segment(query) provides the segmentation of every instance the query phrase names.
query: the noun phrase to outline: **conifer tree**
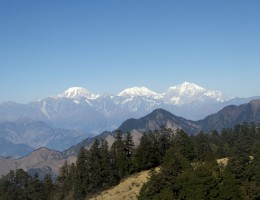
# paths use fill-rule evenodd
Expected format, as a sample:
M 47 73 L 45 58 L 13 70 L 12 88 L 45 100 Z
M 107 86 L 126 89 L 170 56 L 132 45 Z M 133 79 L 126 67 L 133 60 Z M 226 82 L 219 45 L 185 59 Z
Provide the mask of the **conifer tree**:
M 211 148 L 210 145 L 208 136 L 205 133 L 201 132 L 197 135 L 198 136 L 193 137 L 194 141 L 196 154 L 197 160 L 204 161 L 216 160 L 215 159 L 215 158 Z
M 88 153 L 87 160 L 87 169 L 89 176 L 89 182 L 88 187 L 87 187 L 89 191 L 93 191 L 93 192 L 99 189 L 102 185 L 102 176 L 101 178 L 102 170 L 102 166 L 101 162 L 102 162 L 101 158 L 101 154 L 99 146 L 99 141 L 96 139 L 92 145 Z
M 126 173 L 130 173 L 133 170 L 131 166 L 132 164 L 132 159 L 134 150 L 134 146 L 133 137 L 130 132 L 127 132 L 124 139 L 125 151 L 127 162 L 127 166 Z
M 71 189 L 71 184 L 68 180 L 69 174 L 69 167 L 67 159 L 64 163 L 64 165 L 60 168 L 58 178 L 57 176 L 56 184 L 58 188 L 56 189 L 59 191 L 58 194 L 59 197 L 57 197 L 61 199 L 64 198 L 67 194 L 68 196 L 68 194 Z
M 238 182 L 233 174 L 231 174 L 229 170 L 225 170 L 223 178 L 223 181 L 220 183 L 219 188 L 219 199 L 227 200 L 230 199 L 238 200 L 243 199 L 242 194 L 242 192 Z
M 134 156 L 134 164 L 137 171 L 145 170 L 154 167 L 158 166 L 160 163 L 160 158 L 158 146 L 158 142 L 156 140 L 155 135 L 151 132 L 147 133 L 144 133 L 140 140 L 140 143 L 138 147 L 136 148 Z
M 101 183 L 102 188 L 107 188 L 112 185 L 114 184 L 112 177 L 112 172 L 110 159 L 108 143 L 106 140 L 101 140 L 100 154 L 101 160 L 100 158 L 101 172 Z
M 181 153 L 182 155 L 183 156 L 190 161 L 194 160 L 196 157 L 195 149 L 194 145 L 191 140 L 190 138 L 185 131 L 181 129 L 177 131 L 175 137 L 174 137 L 172 142 L 175 149 Z
M 133 154 L 134 148 L 133 136 L 132 136 L 130 132 L 127 132 L 124 140 L 125 146 L 125 151 L 127 159 L 130 160 Z
M 46 199 L 46 197 L 44 193 L 44 188 L 42 183 L 39 178 L 38 174 L 36 173 L 32 178 L 32 179 L 29 190 L 30 196 L 31 199 L 35 199 L 42 200 Z
M 44 192 L 47 200 L 48 199 L 52 199 L 54 187 L 51 175 L 49 174 L 45 175 L 45 177 L 43 182 Z
M 119 130 L 116 131 L 115 141 L 112 145 L 111 147 L 110 154 L 112 162 L 113 172 L 115 178 L 119 180 L 120 179 L 125 175 L 128 173 L 128 162 L 127 157 L 125 151 L 125 145 L 122 136 L 122 132 Z
M 82 147 L 81 147 L 77 158 L 76 165 L 75 173 L 74 178 L 74 190 L 73 197 L 76 199 L 84 199 L 87 194 L 87 187 L 88 181 L 86 163 L 86 150 Z

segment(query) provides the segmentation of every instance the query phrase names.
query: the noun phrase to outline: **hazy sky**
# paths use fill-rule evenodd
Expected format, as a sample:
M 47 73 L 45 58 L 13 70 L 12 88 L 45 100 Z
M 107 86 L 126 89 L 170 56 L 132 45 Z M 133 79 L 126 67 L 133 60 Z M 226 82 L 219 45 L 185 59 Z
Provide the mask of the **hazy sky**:
M 138 86 L 145 86 L 157 92 L 164 92 L 169 86 L 178 85 L 185 81 L 192 82 L 209 89 L 220 90 L 230 97 L 235 96 L 240 96 L 244 97 L 260 95 L 260 0 L 218 0 L 214 1 L 190 0 L 177 1 L 169 0 L 124 0 L 72 1 L 46 0 L 42 1 L 28 0 L 0 1 L 0 102 L 11 100 L 24 103 L 33 100 L 60 93 L 69 87 L 76 86 L 82 86 L 95 93 L 101 93 L 106 92 L 116 94 L 127 87 Z

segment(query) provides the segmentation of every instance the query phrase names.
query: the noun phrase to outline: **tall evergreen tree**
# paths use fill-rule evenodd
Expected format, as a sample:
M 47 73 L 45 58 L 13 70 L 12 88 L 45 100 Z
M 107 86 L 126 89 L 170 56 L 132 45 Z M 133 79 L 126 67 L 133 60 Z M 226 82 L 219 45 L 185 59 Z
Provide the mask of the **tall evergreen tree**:
M 223 175 L 223 180 L 220 184 L 219 187 L 219 199 L 227 200 L 231 199 L 238 200 L 243 199 L 242 195 L 242 191 L 239 185 L 239 183 L 236 179 L 234 175 L 228 170 L 225 170 L 224 177 Z
M 127 162 L 127 170 L 126 168 L 127 173 L 129 173 L 134 170 L 131 166 L 132 166 L 132 159 L 134 151 L 134 144 L 133 137 L 130 132 L 127 132 L 124 139 L 125 151 Z
M 96 139 L 92 145 L 88 153 L 87 160 L 87 169 L 89 176 L 88 175 L 89 181 L 88 187 L 88 191 L 93 191 L 93 192 L 99 189 L 102 185 L 102 180 L 101 176 L 102 170 L 101 158 L 101 154 L 99 146 L 99 141 Z
M 44 193 L 46 197 L 46 199 L 50 200 L 53 199 L 53 195 L 54 187 L 51 175 L 49 174 L 45 175 L 45 177 L 43 183 Z
M 194 160 L 196 157 L 195 149 L 194 145 L 191 140 L 190 138 L 185 131 L 181 129 L 182 130 L 177 130 L 175 137 L 173 139 L 172 144 L 174 148 L 182 154 L 182 156 L 183 156 L 190 161 Z
M 210 145 L 208 136 L 205 133 L 201 132 L 197 135 L 198 136 L 193 137 L 194 141 L 197 160 L 204 161 L 216 160 L 215 159 L 215 158 L 211 148 Z
M 115 141 L 112 145 L 111 147 L 110 154 L 111 157 L 114 177 L 118 179 L 118 180 L 128 173 L 128 163 L 127 156 L 125 150 L 125 146 L 122 135 L 122 132 L 119 130 L 116 131 Z
M 161 167 L 160 172 L 157 172 L 154 170 L 150 173 L 150 177 L 148 182 L 144 184 L 140 191 L 138 199 L 142 200 L 155 199 L 166 199 L 168 198 L 173 199 L 177 199 L 178 197 L 179 191 L 180 193 L 179 188 L 176 182 L 177 177 L 181 174 L 182 174 L 184 170 L 190 169 L 191 167 L 188 161 L 188 160 L 181 156 L 179 152 L 177 152 L 175 148 L 170 148 L 166 153 L 163 163 Z
M 68 179 L 69 175 L 69 167 L 67 159 L 64 163 L 64 165 L 60 168 L 58 178 L 57 176 L 56 183 L 58 192 L 57 196 L 58 199 L 62 199 L 66 196 L 67 196 L 71 189 L 72 189 L 71 186 L 72 185 L 71 182 L 70 183 Z
M 86 162 L 86 150 L 82 147 L 81 147 L 78 155 L 76 163 L 76 167 L 74 177 L 74 190 L 73 197 L 76 199 L 84 199 L 87 194 L 87 188 L 86 190 L 88 183 L 87 171 Z
M 134 160 L 134 164 L 137 171 L 145 170 L 154 167 L 158 166 L 160 164 L 160 160 L 161 160 L 159 155 L 158 144 L 154 135 L 152 132 L 148 132 L 150 133 L 144 133 L 140 140 L 140 143 L 138 147 L 136 148 L 133 160 Z
M 110 186 L 115 184 L 113 179 L 112 176 L 112 169 L 110 157 L 108 143 L 106 140 L 101 140 L 100 153 L 100 157 L 101 157 L 100 161 L 101 169 L 101 187 L 104 188 L 108 188 Z

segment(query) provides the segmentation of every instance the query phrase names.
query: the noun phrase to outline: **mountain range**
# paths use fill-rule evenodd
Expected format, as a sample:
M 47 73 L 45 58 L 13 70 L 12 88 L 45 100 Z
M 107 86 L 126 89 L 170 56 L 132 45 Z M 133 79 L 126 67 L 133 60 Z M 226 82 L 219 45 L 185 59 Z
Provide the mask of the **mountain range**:
M 0 104 L 0 156 L 5 156 L 22 157 L 26 155 L 34 149 L 41 147 L 45 147 L 57 150 L 62 151 L 86 138 L 102 133 L 104 130 L 111 131 L 119 127 L 126 119 L 133 118 L 139 118 L 159 108 L 165 109 L 174 114 L 190 120 L 187 126 L 191 123 L 191 120 L 198 120 L 218 111 L 228 105 L 237 105 L 248 102 L 257 97 L 228 99 L 221 91 L 209 90 L 192 83 L 185 82 L 177 86 L 170 87 L 163 93 L 155 92 L 145 87 L 136 87 L 125 89 L 116 95 L 106 94 L 93 94 L 86 89 L 81 87 L 73 87 L 58 95 L 48 97 L 42 100 L 32 102 L 25 104 L 20 104 L 13 102 L 5 102 Z
M 198 120 L 218 111 L 228 105 L 237 105 L 248 102 L 257 97 L 243 98 L 234 98 L 230 99 L 225 96 L 221 91 L 209 90 L 192 83 L 185 82 L 177 86 L 170 87 L 163 93 L 157 93 L 145 87 L 136 87 L 125 89 L 116 95 L 106 94 L 93 94 L 86 89 L 81 87 L 73 87 L 58 95 L 25 104 L 20 104 L 13 102 L 5 102 L 0 104 L 0 121 L 4 122 L 9 121 L 15 121 L 21 118 L 25 118 L 32 119 L 36 121 L 43 121 L 53 126 L 66 129 L 78 129 L 83 130 L 89 133 L 98 134 L 106 130 L 110 131 L 115 129 L 125 120 L 131 118 L 138 118 L 147 114 L 158 108 L 163 108 L 173 113 L 178 116 L 193 120 Z
M 252 122 L 259 123 L 260 119 L 260 99 L 256 100 L 253 100 L 248 103 L 237 106 L 227 106 L 215 114 L 210 115 L 202 120 L 194 121 L 173 115 L 173 114 L 163 109 L 157 109 L 145 116 L 138 119 L 128 119 L 117 128 L 125 132 L 130 132 L 134 139 L 135 144 L 137 145 L 141 136 L 142 136 L 143 132 L 151 130 L 157 130 L 162 127 L 171 128 L 174 132 L 174 130 L 182 128 L 190 134 L 195 134 L 201 131 L 220 130 L 224 128 L 232 128 L 234 125 L 245 122 Z M 105 132 L 92 138 L 88 138 L 75 145 L 74 145 L 62 152 L 41 148 L 34 151 L 26 157 L 18 159 L 0 157 L 0 175 L 6 174 L 10 169 L 22 168 L 31 173 L 37 172 L 42 175 L 50 173 L 54 175 L 57 175 L 59 167 L 63 165 L 64 161 L 75 162 L 77 154 L 79 151 L 80 147 L 89 148 L 95 139 L 103 139 L 107 141 L 110 147 L 115 139 L 114 137 L 115 131 L 111 132 Z
M 131 118 L 122 123 L 117 129 L 120 130 L 124 133 L 129 132 L 132 134 L 135 144 L 138 145 L 140 139 L 144 132 L 152 130 L 159 130 L 163 127 L 172 129 L 174 132 L 178 129 L 183 129 L 189 134 L 197 134 L 202 131 L 207 132 L 214 130 L 220 131 L 224 128 L 232 128 L 236 125 L 246 122 L 248 123 L 253 122 L 257 124 L 260 122 L 260 99 L 255 99 L 246 104 L 242 104 L 238 106 L 228 106 L 216 113 L 208 116 L 202 120 L 194 121 L 179 117 L 163 109 L 157 109 L 145 116 L 138 119 Z M 84 140 L 78 144 L 71 147 L 63 152 L 66 156 L 76 155 L 81 147 L 90 148 L 95 139 L 103 139 L 107 141 L 110 147 L 114 141 L 115 131 L 110 132 L 106 131 L 101 134 L 92 138 L 88 138 Z

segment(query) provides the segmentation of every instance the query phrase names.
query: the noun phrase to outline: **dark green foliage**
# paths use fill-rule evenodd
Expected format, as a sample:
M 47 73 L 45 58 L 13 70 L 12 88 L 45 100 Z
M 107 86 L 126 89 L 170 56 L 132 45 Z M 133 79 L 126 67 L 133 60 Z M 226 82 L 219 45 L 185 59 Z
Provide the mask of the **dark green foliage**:
M 99 187 L 103 188 L 107 188 L 115 184 L 115 183 L 112 176 L 111 171 L 111 167 L 112 169 L 109 154 L 109 149 L 107 141 L 102 140 L 101 142 L 100 151 L 100 168 L 101 166 L 100 175 L 101 181 L 100 179 L 101 185 Z
M 217 180 L 215 176 L 214 178 L 214 171 L 210 167 L 203 165 L 201 165 L 194 169 L 185 170 L 177 179 L 177 183 L 179 190 L 178 198 L 181 199 L 216 199 L 218 195 L 217 184 Z
M 188 161 L 182 156 L 181 156 L 179 152 L 176 152 L 174 148 L 170 148 L 167 152 L 164 158 L 164 161 L 159 172 L 151 171 L 149 181 L 143 186 L 140 192 L 138 199 L 146 200 L 151 199 L 166 199 L 170 196 L 173 200 L 178 198 L 179 189 L 176 183 L 176 180 L 179 175 L 183 173 L 184 170 L 191 168 L 191 167 Z
M 130 160 L 132 157 L 134 150 L 134 145 L 133 138 L 130 132 L 127 132 L 125 138 L 124 142 L 125 144 L 125 151 L 127 159 Z
M 86 162 L 86 150 L 82 147 L 80 150 L 76 163 L 76 167 L 73 180 L 74 180 L 74 190 L 73 195 L 75 199 L 85 199 L 83 198 L 87 195 L 87 191 L 86 191 L 88 180 Z
M 53 190 L 51 182 L 51 180 L 46 180 L 49 178 L 46 178 L 44 182 L 40 181 L 37 174 L 33 177 L 30 176 L 25 172 L 21 169 L 17 169 L 16 171 L 11 171 L 0 180 L 0 199 L 3 200 L 27 200 L 25 199 L 32 200 L 47 200 L 51 198 L 51 195 Z
M 182 130 L 177 130 L 177 132 L 172 141 L 172 144 L 175 148 L 177 150 L 187 159 L 190 161 L 194 160 L 196 157 L 195 147 L 194 144 L 191 139 L 184 130 L 180 129 Z
M 115 142 L 112 144 L 110 154 L 112 163 L 113 173 L 114 177 L 119 180 L 128 173 L 128 160 L 124 141 L 123 142 L 122 132 L 118 130 L 116 133 Z
M 130 132 L 127 132 L 125 136 L 124 143 L 125 147 L 125 151 L 127 162 L 127 167 L 126 171 L 130 173 L 133 171 L 134 171 L 134 169 L 132 165 L 132 159 L 134 152 L 134 145 L 133 138 Z
M 108 146 L 107 142 L 103 140 L 100 142 L 96 139 L 93 144 L 88 153 L 87 159 L 87 163 L 88 181 L 87 190 L 90 194 L 91 193 L 98 191 L 102 188 L 106 188 L 110 185 L 112 180 L 109 153 Z
M 49 174 L 47 175 L 46 175 L 43 182 L 43 186 L 45 194 L 47 197 L 47 199 L 52 199 L 53 197 L 54 186 L 53 183 L 52 178 L 50 174 Z
M 214 155 L 210 145 L 209 139 L 209 135 L 206 134 L 202 132 L 201 132 L 195 137 L 193 137 L 194 145 L 195 143 L 195 148 L 196 156 L 197 160 L 202 161 L 208 161 L 215 160 L 215 155 Z
M 231 199 L 238 200 L 243 199 L 242 197 L 242 193 L 239 182 L 238 182 L 233 174 L 232 174 L 227 170 L 226 170 L 223 177 L 223 181 L 220 183 L 219 188 L 219 199 L 227 200 Z
M 218 158 L 222 158 L 227 156 L 226 150 L 220 135 L 216 130 L 213 130 L 210 135 L 209 137 L 209 141 L 211 146 L 211 148 L 213 152 L 217 159 Z
M 253 146 L 252 151 L 251 153 L 254 158 L 255 161 L 260 162 L 260 139 L 258 142 L 257 140 Z
M 171 143 L 172 147 L 166 154 L 162 163 L 160 172 L 152 172 L 149 180 L 142 188 L 140 192 L 139 199 L 231 199 L 260 199 L 260 151 L 259 128 L 252 123 L 249 124 L 245 123 L 236 126 L 234 129 L 224 129 L 220 135 L 217 131 L 213 131 L 209 134 L 201 133 L 196 136 L 187 137 L 182 130 L 177 132 Z M 188 155 L 193 155 L 187 152 L 191 152 L 185 143 L 191 143 L 186 138 L 190 139 L 195 146 L 196 158 L 191 167 L 180 159 L 182 157 L 192 160 Z M 220 165 L 216 165 L 213 161 L 217 158 L 223 157 L 229 157 L 228 165 L 224 168 Z
M 136 170 L 139 171 L 145 170 L 154 167 L 158 166 L 160 163 L 161 157 L 160 159 L 159 150 L 159 144 L 154 134 L 150 133 L 144 133 L 140 141 L 140 143 L 135 152 L 134 158 L 134 162 Z
M 56 181 L 57 188 L 58 192 L 57 196 L 58 199 L 62 199 L 66 196 L 67 196 L 70 190 L 72 189 L 71 184 L 72 180 L 70 180 L 69 167 L 68 163 L 69 162 L 65 161 L 63 166 L 60 169 L 59 174 Z
M 165 186 L 164 184 L 165 184 L 163 177 L 161 174 L 162 173 L 156 172 L 153 168 L 149 173 L 149 181 L 143 185 L 139 194 L 139 195 L 138 199 L 143 200 L 153 199 L 154 196 L 160 193 L 160 191 L 162 191 Z
M 22 170 L 11 171 L 0 179 L 0 200 L 14 199 L 43 200 L 81 199 L 90 198 L 93 194 L 117 184 L 121 179 L 134 172 L 151 169 L 149 181 L 142 186 L 138 199 L 150 199 L 154 200 L 173 199 L 260 199 L 260 128 L 253 123 L 244 123 L 236 126 L 232 129 L 223 129 L 220 135 L 217 131 L 213 131 L 208 134 L 202 132 L 195 136 L 190 136 L 182 130 L 178 130 L 174 133 L 169 129 L 161 128 L 161 131 L 150 131 L 143 134 L 139 146 L 135 148 L 132 136 L 130 133 L 123 134 L 120 130 L 115 132 L 115 141 L 109 150 L 108 142 L 95 140 L 89 150 L 81 148 L 75 164 L 70 164 L 66 161 L 61 168 L 55 183 L 50 175 L 46 175 L 44 180 L 40 180 L 38 176 L 30 176 Z M 216 158 L 228 157 L 229 159 L 227 166 L 216 165 Z M 154 170 L 156 166 L 160 166 L 160 170 Z

